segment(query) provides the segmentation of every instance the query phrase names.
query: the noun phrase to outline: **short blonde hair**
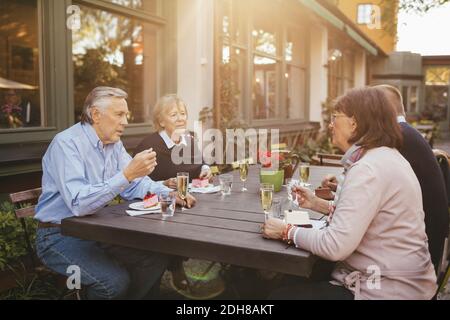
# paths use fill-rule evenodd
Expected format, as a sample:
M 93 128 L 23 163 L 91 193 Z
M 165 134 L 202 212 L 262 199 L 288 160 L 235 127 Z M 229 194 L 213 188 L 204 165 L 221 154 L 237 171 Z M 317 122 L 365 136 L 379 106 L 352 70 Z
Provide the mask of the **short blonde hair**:
M 163 131 L 164 129 L 160 124 L 164 114 L 168 113 L 169 109 L 175 105 L 178 109 L 184 108 L 187 116 L 187 107 L 186 103 L 175 94 L 170 94 L 162 97 L 158 100 L 153 110 L 153 123 L 155 128 L 157 132 Z

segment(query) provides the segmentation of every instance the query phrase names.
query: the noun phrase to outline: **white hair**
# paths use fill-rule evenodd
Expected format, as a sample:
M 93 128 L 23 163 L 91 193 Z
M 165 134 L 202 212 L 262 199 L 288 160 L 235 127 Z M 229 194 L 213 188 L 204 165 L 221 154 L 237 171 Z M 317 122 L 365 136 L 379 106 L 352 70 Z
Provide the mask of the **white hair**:
M 93 123 L 91 115 L 91 111 L 93 107 L 98 108 L 103 113 L 110 105 L 111 99 L 128 99 L 128 94 L 124 91 L 122 89 L 109 87 L 97 87 L 90 92 L 85 101 L 83 108 L 83 112 L 81 118 L 81 122 L 83 123 L 87 122 L 91 124 Z
M 153 123 L 156 130 L 159 132 L 165 129 L 159 125 L 164 115 L 174 106 L 175 106 L 180 110 L 184 109 L 187 115 L 187 106 L 185 102 L 175 94 L 169 94 L 160 98 L 157 102 L 153 110 Z

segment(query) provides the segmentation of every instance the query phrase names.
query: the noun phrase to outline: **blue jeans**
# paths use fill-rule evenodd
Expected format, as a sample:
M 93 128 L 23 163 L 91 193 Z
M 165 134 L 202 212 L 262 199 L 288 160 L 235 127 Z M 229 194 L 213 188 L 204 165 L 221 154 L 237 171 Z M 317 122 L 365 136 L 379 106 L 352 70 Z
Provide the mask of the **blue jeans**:
M 148 294 L 152 292 L 153 286 L 158 287 L 160 280 L 170 261 L 170 257 L 162 254 L 104 244 L 61 235 L 60 228 L 46 228 L 37 230 L 36 245 L 37 255 L 46 266 L 59 274 L 66 276 L 72 275 L 66 273 L 69 266 L 79 266 L 81 273 L 81 285 L 85 292 L 87 299 L 140 299 L 149 298 Z

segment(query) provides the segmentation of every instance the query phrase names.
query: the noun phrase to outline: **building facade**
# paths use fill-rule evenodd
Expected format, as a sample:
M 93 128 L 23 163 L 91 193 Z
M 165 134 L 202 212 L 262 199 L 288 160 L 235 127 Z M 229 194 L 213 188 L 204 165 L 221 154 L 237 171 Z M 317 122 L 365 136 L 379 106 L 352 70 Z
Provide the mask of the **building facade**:
M 52 137 L 79 121 L 84 99 L 91 89 L 99 85 L 117 86 L 129 92 L 130 123 L 123 141 L 130 152 L 151 129 L 152 108 L 159 96 L 175 92 L 187 102 L 190 128 L 206 108 L 213 111 L 215 126 L 237 122 L 253 128 L 279 128 L 285 137 L 292 137 L 301 131 L 316 130 L 322 121 L 322 104 L 353 87 L 366 85 L 369 81 L 372 63 L 386 57 L 385 44 L 363 32 L 333 1 L 319 0 L 92 0 L 1 0 L 0 5 L 0 194 L 40 185 L 41 159 Z
M 396 50 L 397 36 L 397 16 L 399 4 L 398 0 L 391 0 L 387 1 L 383 0 L 334 0 L 335 3 L 342 12 L 354 22 L 355 22 L 364 34 L 368 36 L 371 40 L 378 44 L 385 53 L 389 54 Z

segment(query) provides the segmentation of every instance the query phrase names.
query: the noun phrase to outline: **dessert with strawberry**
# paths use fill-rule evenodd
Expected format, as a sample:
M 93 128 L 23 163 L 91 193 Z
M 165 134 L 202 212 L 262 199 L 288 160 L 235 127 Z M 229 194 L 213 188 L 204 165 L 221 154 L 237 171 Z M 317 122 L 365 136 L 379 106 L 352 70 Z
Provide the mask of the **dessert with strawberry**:
M 192 187 L 195 188 L 205 188 L 209 186 L 209 179 L 205 178 L 207 179 L 193 179 L 192 182 Z
M 149 192 L 144 198 L 144 208 L 146 209 L 154 207 L 159 203 L 157 195 Z

